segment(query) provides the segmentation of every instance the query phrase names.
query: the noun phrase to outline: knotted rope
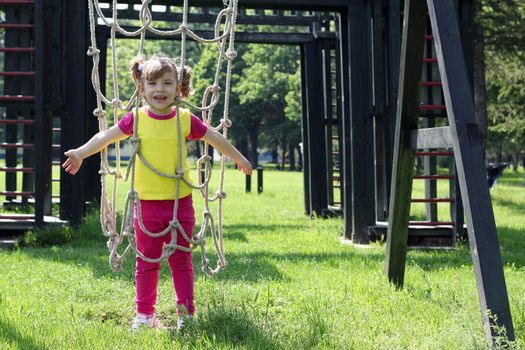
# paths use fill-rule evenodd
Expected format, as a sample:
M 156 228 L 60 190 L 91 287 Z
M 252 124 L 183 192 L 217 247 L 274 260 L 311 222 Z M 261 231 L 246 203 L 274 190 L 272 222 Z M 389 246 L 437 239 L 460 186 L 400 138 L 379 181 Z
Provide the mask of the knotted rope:
M 158 262 L 179 250 L 188 252 L 201 247 L 202 269 L 207 275 L 211 276 L 228 266 L 224 255 L 222 217 L 222 202 L 227 196 L 223 188 L 224 182 L 224 157 L 221 153 L 219 187 L 214 196 L 210 197 L 209 183 L 212 171 L 211 158 L 207 156 L 210 145 L 204 142 L 204 155 L 197 160 L 198 185 L 192 185 L 181 167 L 183 140 L 181 134 L 180 118 L 177 118 L 179 161 L 179 167 L 174 174 L 163 173 L 151 165 L 140 152 L 140 140 L 137 136 L 139 97 L 136 90 L 125 107 L 120 99 L 117 72 L 117 45 L 116 34 L 119 33 L 127 37 L 140 37 L 139 54 L 143 54 L 146 31 L 171 38 L 180 36 L 181 44 L 180 67 L 184 67 L 186 57 L 186 42 L 188 37 L 201 43 L 217 45 L 219 52 L 213 84 L 205 89 L 200 108 L 178 98 L 175 103 L 178 112 L 181 105 L 202 112 L 202 120 L 208 127 L 212 127 L 213 112 L 220 99 L 220 89 L 219 80 L 222 62 L 227 61 L 226 80 L 224 86 L 224 111 L 219 125 L 213 129 L 222 130 L 224 137 L 232 124 L 228 117 L 232 66 L 232 62 L 236 55 L 234 48 L 234 33 L 237 10 L 237 0 L 223 0 L 224 7 L 217 16 L 215 23 L 214 38 L 208 39 L 199 36 L 188 27 L 188 0 L 183 1 L 183 21 L 176 30 L 166 30 L 155 28 L 150 7 L 152 0 L 143 0 L 138 13 L 141 27 L 134 31 L 127 31 L 119 25 L 117 9 L 118 1 L 112 0 L 112 18 L 105 17 L 101 9 L 99 0 L 88 0 L 91 42 L 87 54 L 93 58 L 92 84 L 97 96 L 97 106 L 93 113 L 98 119 L 100 130 L 107 130 L 107 113 L 103 106 L 113 108 L 113 123 L 117 124 L 120 110 L 130 111 L 135 102 L 134 134 L 129 138 L 132 146 L 131 157 L 124 175 L 121 170 L 119 143 L 115 144 L 116 154 L 116 164 L 113 170 L 109 165 L 107 148 L 101 152 L 100 174 L 102 191 L 101 196 L 100 221 L 103 233 L 108 238 L 109 262 L 112 270 L 119 271 L 126 256 L 132 250 L 143 260 L 149 262 Z M 172 220 L 166 228 L 159 232 L 151 232 L 143 225 L 139 196 L 135 189 L 135 164 L 137 156 L 150 170 L 161 176 L 174 179 L 177 185 Z M 198 190 L 204 199 L 205 206 L 200 230 L 192 239 L 184 230 L 177 219 L 180 185 L 181 181 Z M 114 97 L 110 99 L 101 92 L 99 68 L 100 51 L 97 47 L 95 32 L 97 21 L 110 28 L 111 61 Z M 133 229 L 133 205 L 137 208 L 138 224 L 145 234 L 152 237 L 160 237 L 172 232 L 172 240 L 163 247 L 162 255 L 158 258 L 146 257 L 137 249 Z M 130 180 L 130 189 L 126 199 L 121 227 L 117 231 L 117 210 L 116 201 L 117 185 L 119 180 L 127 181 Z M 205 240 L 208 230 L 212 235 L 218 259 L 216 268 L 212 270 L 206 255 Z M 209 203 L 218 201 L 217 214 L 218 222 L 216 227 Z M 176 244 L 177 230 L 191 246 L 187 247 Z M 113 176 L 113 184 L 110 192 L 106 185 L 106 176 Z M 119 248 L 127 237 L 128 246 L 119 254 Z M 182 81 L 183 69 L 179 73 L 179 81 Z M 201 170 L 206 174 L 203 180 L 200 175 Z

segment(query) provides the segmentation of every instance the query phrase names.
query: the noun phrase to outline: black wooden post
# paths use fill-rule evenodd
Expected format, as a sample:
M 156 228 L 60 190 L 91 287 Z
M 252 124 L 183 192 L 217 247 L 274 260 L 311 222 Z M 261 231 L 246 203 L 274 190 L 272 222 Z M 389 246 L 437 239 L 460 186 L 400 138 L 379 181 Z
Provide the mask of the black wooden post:
M 307 108 L 307 93 L 306 60 L 306 50 L 304 44 L 300 46 L 301 70 L 301 94 L 302 116 L 302 146 L 301 148 L 302 152 L 304 192 L 304 203 L 305 213 L 310 216 L 312 213 L 312 209 L 310 203 L 310 194 L 309 151 L 308 143 L 309 143 Z
M 427 0 L 443 87 L 448 116 L 462 197 L 465 209 L 469 241 L 476 279 L 480 306 L 487 340 L 494 343 L 495 337 L 503 335 L 501 329 L 493 325 L 503 327 L 507 337 L 511 340 L 515 339 L 495 222 L 485 173 L 483 152 L 478 127 L 476 123 L 469 78 L 462 49 L 456 16 L 450 16 L 454 11 L 453 3 L 449 1 L 441 1 Z M 490 315 L 496 316 L 491 320 Z
M 344 225 L 343 234 L 345 238 L 352 239 L 352 224 L 353 220 L 352 203 L 352 183 L 351 162 L 352 158 L 351 149 L 351 132 L 350 103 L 351 99 L 350 86 L 349 48 L 351 44 L 349 30 L 349 10 L 348 7 L 340 13 L 339 30 L 341 38 L 339 42 L 340 62 L 340 75 L 338 79 L 342 82 L 341 88 L 342 102 L 341 114 L 340 151 L 342 155 L 341 170 L 342 192 L 342 204 L 344 219 Z
M 391 192 L 391 188 L 393 165 L 394 139 L 397 116 L 397 105 L 399 82 L 399 71 L 401 43 L 401 9 L 400 0 L 388 0 L 388 20 L 387 49 L 388 63 L 387 67 L 388 87 L 388 95 L 387 118 L 385 125 L 385 173 L 387 200 L 387 214 L 389 211 L 389 200 Z
M 386 81 L 385 62 L 384 33 L 383 4 L 381 0 L 374 0 L 372 5 L 373 33 L 373 69 L 374 73 L 373 80 L 374 127 L 375 181 L 375 185 L 376 203 L 375 207 L 376 211 L 376 220 L 386 221 L 388 206 L 387 202 L 388 198 L 386 172 L 387 174 L 386 147 L 387 120 L 386 117 Z
M 251 192 L 251 177 L 250 175 L 246 175 L 245 180 L 245 192 L 247 193 Z
M 325 124 L 323 108 L 323 96 L 322 91 L 323 87 L 322 70 L 321 44 L 319 40 L 313 40 L 315 41 L 304 44 L 306 76 L 307 123 L 308 143 L 303 146 L 308 149 L 308 168 L 305 167 L 305 171 L 308 171 L 310 175 L 309 188 L 311 215 L 315 214 L 320 215 L 323 209 L 327 208 L 326 148 L 325 133 Z
M 257 191 L 259 194 L 263 192 L 263 172 L 264 168 L 262 166 L 258 166 L 260 167 L 257 167 Z
M 62 122 L 61 142 L 63 151 L 77 147 L 86 141 L 87 118 L 94 118 L 92 114 L 93 106 L 86 106 L 86 82 L 90 80 L 86 53 L 88 36 L 87 9 L 83 0 L 71 0 L 63 3 L 64 23 L 64 45 L 62 54 L 63 62 L 64 86 L 63 91 L 67 102 Z M 61 217 L 75 224 L 79 222 L 84 213 L 85 205 L 85 185 L 86 169 L 84 166 L 74 177 L 62 171 L 61 178 Z M 93 173 L 88 176 L 97 176 Z
M 385 272 L 391 282 L 399 286 L 403 286 L 406 257 L 410 203 L 414 170 L 415 151 L 410 148 L 410 131 L 417 128 L 417 123 L 419 99 L 419 81 L 421 77 L 425 27 L 426 21 L 426 7 L 424 2 L 416 0 L 405 0 L 401 53 L 399 87 L 398 91 L 397 116 L 394 144 L 393 175 L 391 186 L 386 254 Z
M 371 116 L 371 44 L 371 31 L 370 27 L 371 7 L 369 2 L 359 2 L 348 7 L 348 23 L 349 41 L 350 90 L 351 150 L 352 160 L 351 164 L 352 200 L 352 242 L 357 243 L 367 243 L 369 240 L 368 227 L 375 225 L 375 199 L 373 159 L 373 122 Z

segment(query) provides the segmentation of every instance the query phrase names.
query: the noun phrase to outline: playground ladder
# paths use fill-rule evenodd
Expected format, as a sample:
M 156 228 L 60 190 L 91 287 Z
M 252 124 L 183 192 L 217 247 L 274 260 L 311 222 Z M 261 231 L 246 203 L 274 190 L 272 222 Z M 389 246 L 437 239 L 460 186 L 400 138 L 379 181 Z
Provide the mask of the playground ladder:
M 419 221 L 409 221 L 410 230 L 408 239 L 411 246 L 424 245 L 422 246 L 455 247 L 457 236 L 463 234 L 463 214 L 461 200 L 457 200 L 458 194 L 453 148 L 445 148 L 440 150 L 426 149 L 414 152 L 416 156 L 423 164 L 423 173 L 414 175 L 412 179 L 425 181 L 425 195 L 421 198 L 411 198 L 411 203 L 425 203 L 425 220 Z M 419 85 L 422 92 L 421 97 L 423 102 L 419 105 L 420 127 L 425 128 L 436 127 L 439 120 L 447 120 L 446 107 L 444 101 L 442 88 L 434 45 L 431 25 L 428 21 L 425 37 L 425 52 L 423 60 L 423 77 Z M 439 220 L 438 215 L 438 203 L 448 203 L 450 210 L 450 217 L 446 220 Z M 437 186 L 437 181 L 447 181 L 449 185 L 449 195 L 445 197 L 438 197 Z M 448 174 L 437 174 L 438 157 L 446 157 L 449 170 Z
M 51 184 L 45 182 L 46 175 L 42 173 L 41 166 L 44 143 L 43 138 L 46 131 L 42 123 L 43 107 L 43 91 L 41 85 L 41 62 L 37 46 L 37 35 L 42 35 L 37 23 L 43 5 L 31 0 L 0 0 L 0 9 L 2 16 L 0 27 L 4 45 L 0 49 L 3 65 L 0 71 L 0 77 L 3 81 L 4 91 L 0 92 L 0 127 L 5 138 L 0 143 L 0 151 L 5 158 L 0 167 L 0 172 L 3 177 L 0 187 L 0 199 L 2 203 L 2 212 L 0 216 L 0 232 L 29 229 L 47 222 L 59 222 L 57 218 L 51 217 Z M 5 212 L 18 207 L 16 214 Z M 60 149 L 59 145 L 51 145 L 55 149 Z M 31 213 L 18 214 L 22 211 Z M 60 130 L 56 127 L 55 132 Z

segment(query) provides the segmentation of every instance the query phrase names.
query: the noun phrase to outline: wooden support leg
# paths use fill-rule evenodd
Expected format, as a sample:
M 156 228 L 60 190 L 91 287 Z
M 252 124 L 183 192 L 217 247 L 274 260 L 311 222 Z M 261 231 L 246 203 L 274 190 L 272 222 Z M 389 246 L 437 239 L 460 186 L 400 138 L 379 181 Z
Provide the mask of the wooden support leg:
M 392 178 L 387 237 L 385 272 L 389 280 L 399 287 L 403 286 L 406 257 L 411 192 L 412 188 L 412 180 L 414 173 L 415 152 L 410 146 L 410 131 L 417 128 L 418 106 L 419 102 L 418 83 L 421 77 L 426 17 L 426 7 L 424 2 L 406 0 L 405 4 L 401 53 L 400 72 L 396 127 L 394 143 L 393 178 Z
M 488 341 L 494 343 L 495 337 L 505 335 L 513 341 L 514 334 L 495 222 L 485 172 L 481 142 L 475 118 L 472 95 L 463 53 L 461 49 L 461 40 L 456 17 L 450 15 L 454 10 L 454 1 L 427 0 L 434 38 L 452 138 L 462 198 L 466 216 L 468 233 L 485 333 Z M 490 315 L 495 316 L 491 320 Z

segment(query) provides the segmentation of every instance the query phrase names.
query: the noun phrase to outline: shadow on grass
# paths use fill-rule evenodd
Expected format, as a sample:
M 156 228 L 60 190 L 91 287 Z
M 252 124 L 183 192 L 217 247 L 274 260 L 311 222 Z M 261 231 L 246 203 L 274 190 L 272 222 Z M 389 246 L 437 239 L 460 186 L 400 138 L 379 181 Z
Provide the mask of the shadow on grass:
M 14 325 L 11 324 L 0 318 L 0 342 L 4 344 L 15 344 L 17 348 L 26 350 L 44 350 L 49 348 L 38 344 L 31 338 L 25 335 L 21 335 Z
M 23 248 L 23 252 L 32 257 L 88 267 L 92 270 L 95 277 L 105 277 L 134 280 L 134 265 L 135 257 L 132 251 L 125 259 L 122 271 L 117 274 L 110 269 L 108 262 L 109 253 L 106 247 L 106 238 L 102 235 L 97 217 L 92 216 L 86 218 L 84 223 L 74 233 L 75 238 L 72 243 L 61 246 L 36 248 Z M 323 261 L 328 257 L 324 255 L 298 254 L 273 254 L 264 252 L 248 253 L 234 253 L 226 251 L 226 257 L 230 264 L 226 272 L 218 274 L 219 276 L 227 275 L 226 279 L 239 280 L 258 281 L 268 279 L 284 281 L 285 277 L 276 266 L 277 261 L 288 260 L 295 262 L 311 260 Z M 299 225 L 284 226 L 275 224 L 259 225 L 240 224 L 225 227 L 224 234 L 225 241 L 233 239 L 246 243 L 250 240 L 246 236 L 275 232 L 280 232 L 286 229 L 291 230 L 303 228 Z M 201 251 L 198 247 L 193 254 L 194 267 L 196 271 L 201 270 Z M 211 266 L 215 267 L 217 259 L 213 249 L 208 248 L 207 253 Z M 160 279 L 171 278 L 166 263 L 162 262 Z M 207 247 L 213 246 L 213 239 L 208 233 L 207 238 Z M 126 239 L 119 251 L 123 251 L 128 243 Z M 194 231 L 198 232 L 199 226 Z
M 260 329 L 264 327 L 255 323 L 248 313 L 240 309 L 226 307 L 222 305 L 208 306 L 207 310 L 203 309 L 201 317 L 185 331 L 189 343 L 195 345 L 201 344 L 204 338 L 206 343 L 215 348 L 230 348 L 245 347 L 251 349 L 278 349 L 283 348 L 269 335 Z M 181 334 L 174 330 L 170 335 L 174 338 L 179 337 Z
M 458 247 L 454 250 L 443 251 L 430 249 L 426 250 L 411 250 L 416 254 L 409 254 L 407 257 L 407 262 L 411 261 L 424 270 L 431 270 L 440 269 L 444 267 L 460 267 L 464 265 L 472 264 L 472 258 L 468 242 L 458 243 Z M 523 253 L 525 250 L 524 232 L 518 229 L 500 226 L 498 229 L 498 236 L 502 261 L 504 265 L 509 264 L 513 265 L 519 268 L 525 266 L 525 256 Z

